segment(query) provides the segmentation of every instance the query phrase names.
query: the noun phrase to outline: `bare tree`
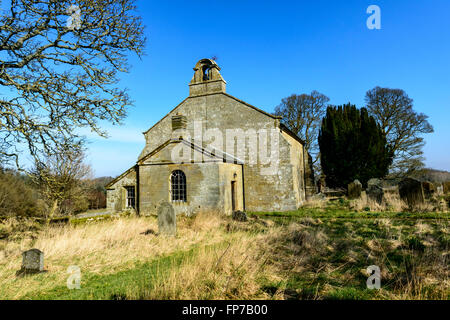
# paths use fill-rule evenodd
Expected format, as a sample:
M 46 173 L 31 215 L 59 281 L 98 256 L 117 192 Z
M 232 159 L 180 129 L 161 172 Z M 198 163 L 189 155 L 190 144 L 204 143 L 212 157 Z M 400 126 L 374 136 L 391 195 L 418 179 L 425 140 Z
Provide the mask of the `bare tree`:
M 4 185 L 1 181 L 0 183 L 0 214 L 3 213 L 4 210 L 3 210 L 6 206 L 8 199 L 8 192 L 6 188 L 4 188 Z M 0 173 L 0 178 L 2 178 L 3 173 Z
M 118 73 L 129 71 L 128 54 L 134 53 L 141 57 L 145 43 L 144 30 L 141 19 L 136 13 L 135 0 L 11 0 L 11 8 L 0 16 L 0 84 L 2 91 L 0 98 L 0 158 L 3 164 L 14 162 L 19 168 L 19 158 L 27 149 L 35 161 L 40 162 L 46 154 L 56 154 L 59 145 L 63 145 L 79 149 L 81 140 L 74 127 L 86 127 L 104 137 L 106 133 L 99 128 L 99 121 L 105 120 L 117 124 L 125 117 L 127 108 L 131 102 L 126 90 L 118 88 Z
M 380 125 L 394 153 L 394 160 L 390 170 L 391 174 L 396 175 L 405 175 L 424 167 L 424 161 L 422 148 L 425 144 L 422 134 L 433 133 L 433 128 L 427 120 L 428 116 L 422 113 L 418 113 L 413 110 L 413 101 L 402 89 L 395 89 L 377 87 L 368 91 L 365 98 L 369 112 L 377 121 Z
M 275 114 L 282 117 L 282 122 L 293 132 L 305 141 L 305 145 L 313 159 L 313 163 L 316 164 L 319 158 L 318 137 L 322 119 L 325 114 L 329 99 L 328 97 L 316 91 L 312 91 L 311 94 L 302 94 L 298 95 L 294 94 L 286 98 L 282 99 L 281 104 L 275 108 Z
M 38 162 L 33 170 L 32 175 L 35 183 L 40 191 L 42 197 L 51 209 L 49 215 L 51 217 L 58 213 L 69 215 L 80 209 L 84 210 L 88 208 L 87 190 L 85 190 L 82 181 L 92 177 L 92 171 L 89 165 L 85 164 L 84 159 L 84 153 L 78 149 L 74 149 L 69 146 L 59 147 L 59 151 L 54 154 L 46 157 L 45 162 Z

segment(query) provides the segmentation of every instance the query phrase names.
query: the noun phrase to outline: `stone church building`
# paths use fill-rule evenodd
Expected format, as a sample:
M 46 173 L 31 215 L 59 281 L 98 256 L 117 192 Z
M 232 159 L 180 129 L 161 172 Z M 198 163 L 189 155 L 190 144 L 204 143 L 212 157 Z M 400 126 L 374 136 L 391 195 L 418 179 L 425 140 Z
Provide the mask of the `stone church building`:
M 159 121 L 144 133 L 146 144 L 135 165 L 112 181 L 107 186 L 107 209 L 115 212 L 133 208 L 138 214 L 147 215 L 156 214 L 159 205 L 163 200 L 172 203 L 176 213 L 190 215 L 203 211 L 210 210 L 229 214 L 236 210 L 257 211 L 285 211 L 298 209 L 314 191 L 314 179 L 311 160 L 302 140 L 280 122 L 281 118 L 265 112 L 226 93 L 226 84 L 215 61 L 208 59 L 202 59 L 195 65 L 193 77 L 189 85 L 189 96 Z M 212 131 L 215 135 L 213 148 L 208 140 Z M 228 132 L 238 133 L 230 138 Z M 182 160 L 173 156 L 183 154 Z M 276 152 L 267 154 L 268 148 Z M 270 166 L 273 170 L 266 171 Z

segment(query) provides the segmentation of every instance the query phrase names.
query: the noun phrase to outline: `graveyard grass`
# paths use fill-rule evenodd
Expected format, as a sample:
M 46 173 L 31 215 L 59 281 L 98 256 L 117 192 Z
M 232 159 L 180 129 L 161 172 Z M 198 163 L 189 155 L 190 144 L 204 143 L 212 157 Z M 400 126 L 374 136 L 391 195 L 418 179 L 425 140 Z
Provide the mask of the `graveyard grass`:
M 348 203 L 333 202 L 319 208 L 303 208 L 297 211 L 285 213 L 252 213 L 248 222 L 237 222 L 214 213 L 203 213 L 191 218 L 178 216 L 176 237 L 157 235 L 157 219 L 153 217 L 122 217 L 106 221 L 94 221 L 73 225 L 43 227 L 33 232 L 24 232 L 0 242 L 0 290 L 2 299 L 450 299 L 449 247 L 450 241 L 449 213 L 356 212 L 348 209 Z M 15 273 L 21 266 L 21 252 L 32 247 L 38 248 L 44 252 L 45 273 L 17 278 Z M 368 290 L 366 267 L 377 264 L 381 269 L 381 290 Z M 67 285 L 67 268 L 72 265 L 78 265 L 82 271 L 81 289 L 68 290 Z

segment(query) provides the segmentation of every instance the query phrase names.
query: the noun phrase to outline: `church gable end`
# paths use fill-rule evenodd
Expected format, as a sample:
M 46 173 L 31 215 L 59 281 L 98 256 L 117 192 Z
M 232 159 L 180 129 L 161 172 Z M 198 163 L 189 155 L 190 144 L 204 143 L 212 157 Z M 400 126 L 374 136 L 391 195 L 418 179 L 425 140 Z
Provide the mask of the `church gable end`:
M 193 214 L 202 208 L 214 209 L 228 213 L 235 209 L 245 209 L 253 211 L 294 210 L 303 204 L 306 198 L 305 186 L 310 187 L 305 180 L 305 171 L 311 176 L 307 161 L 308 157 L 303 141 L 280 123 L 280 117 L 272 115 L 226 93 L 226 84 L 215 61 L 208 59 L 202 59 L 194 66 L 194 75 L 189 84 L 189 96 L 153 126 L 145 132 L 146 144 L 138 159 L 136 175 L 139 207 L 143 214 L 155 213 L 159 202 L 171 200 L 170 176 L 174 170 L 182 171 L 186 179 L 186 201 L 174 209 L 178 213 Z M 174 155 L 181 147 L 185 148 L 183 154 L 189 156 L 174 159 Z M 217 135 L 208 135 L 218 131 L 220 139 L 216 141 Z M 278 153 L 272 157 L 273 145 Z M 260 135 L 266 133 L 267 140 Z M 261 157 L 270 161 L 264 163 Z M 124 176 L 117 181 L 126 180 Z M 245 151 L 241 154 L 242 146 Z

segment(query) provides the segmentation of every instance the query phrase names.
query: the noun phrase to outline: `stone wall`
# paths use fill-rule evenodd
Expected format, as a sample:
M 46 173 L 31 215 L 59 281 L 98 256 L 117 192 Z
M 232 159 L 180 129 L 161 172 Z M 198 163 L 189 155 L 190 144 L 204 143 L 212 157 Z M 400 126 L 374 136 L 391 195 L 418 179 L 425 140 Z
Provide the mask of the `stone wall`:
M 136 167 L 133 167 L 120 176 L 107 186 L 107 207 L 108 211 L 121 211 L 126 209 L 126 186 L 134 186 L 136 195 L 137 197 L 136 180 Z
M 250 211 L 293 210 L 301 206 L 305 198 L 305 188 L 303 148 L 301 143 L 279 129 L 279 119 L 271 116 L 225 93 L 219 93 L 200 96 L 190 97 L 185 100 L 154 126 L 145 133 L 146 145 L 139 158 L 143 157 L 171 138 L 172 133 L 171 122 L 171 117 L 178 114 L 187 117 L 187 131 L 195 140 L 194 121 L 198 128 L 200 123 L 203 131 L 213 128 L 218 128 L 223 134 L 224 138 L 222 151 L 227 151 L 225 137 L 226 129 L 240 129 L 244 131 L 264 129 L 270 130 L 277 127 L 279 134 L 280 160 L 277 172 L 273 175 L 261 174 L 265 166 L 260 164 L 248 164 L 248 157 L 243 159 L 246 163 L 244 167 L 244 177 L 246 209 Z M 211 141 L 203 141 L 203 145 L 207 146 Z M 239 158 L 235 151 L 230 153 Z
M 187 196 L 187 202 L 172 203 L 175 210 L 176 214 L 184 214 L 189 216 L 202 211 L 217 211 L 227 214 L 231 214 L 231 182 L 234 178 L 236 182 L 236 187 L 237 209 L 242 210 L 243 199 L 242 190 L 242 178 L 241 165 L 216 162 L 210 162 L 206 163 L 170 164 L 161 164 L 143 165 L 139 166 L 140 194 L 140 214 L 145 215 L 156 215 L 159 202 L 164 201 L 171 202 L 170 185 L 170 177 L 173 170 L 182 170 L 186 176 Z
M 282 135 L 287 144 L 281 142 L 280 153 L 281 157 L 280 166 L 283 168 L 291 168 L 291 172 L 290 176 L 287 172 L 284 175 L 285 178 L 292 177 L 292 178 L 286 180 L 287 185 L 284 187 L 287 189 L 291 186 L 295 199 L 295 208 L 285 208 L 285 210 L 292 210 L 302 206 L 306 198 L 305 195 L 305 178 L 304 165 L 305 167 L 304 158 L 304 150 L 302 145 L 295 139 L 291 136 L 285 132 L 282 132 Z M 289 158 L 284 157 L 285 152 L 288 152 Z M 290 206 L 287 203 L 286 206 Z
M 212 59 L 201 59 L 194 67 L 194 75 L 189 85 L 190 91 L 189 96 L 152 127 L 144 133 L 146 144 L 138 158 L 139 170 L 137 177 L 139 182 L 140 202 L 139 209 L 145 214 L 154 214 L 160 200 L 170 201 L 169 182 L 171 172 L 178 168 L 184 171 L 187 177 L 188 199 L 187 203 L 175 205 L 177 213 L 191 214 L 202 209 L 219 210 L 227 213 L 231 213 L 231 181 L 235 181 L 238 192 L 236 209 L 252 211 L 281 211 L 294 210 L 302 205 L 314 187 L 311 162 L 301 140 L 280 124 L 280 117 L 271 115 L 226 93 L 226 84 L 220 73 L 220 67 Z M 198 158 L 192 164 L 190 160 L 172 161 L 171 152 L 176 140 L 180 143 L 194 143 Z M 124 202 L 123 183 L 130 184 L 128 173 L 116 181 L 113 190 L 108 190 L 108 206 L 120 209 Z M 214 148 L 232 155 L 236 164 L 226 163 L 215 154 L 205 161 L 203 158 L 207 152 L 202 148 L 209 147 L 214 141 Z M 211 128 L 220 134 L 222 141 L 205 135 Z M 267 150 L 260 151 L 263 131 L 267 134 Z M 173 131 L 182 127 L 185 132 Z M 275 156 L 271 155 L 272 150 L 279 152 Z M 234 131 L 233 138 L 227 135 Z M 178 165 L 173 162 L 186 162 Z

